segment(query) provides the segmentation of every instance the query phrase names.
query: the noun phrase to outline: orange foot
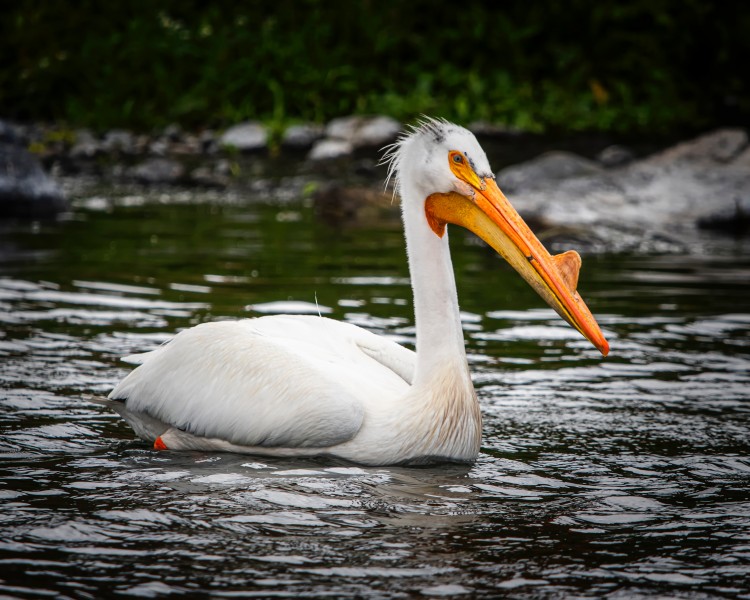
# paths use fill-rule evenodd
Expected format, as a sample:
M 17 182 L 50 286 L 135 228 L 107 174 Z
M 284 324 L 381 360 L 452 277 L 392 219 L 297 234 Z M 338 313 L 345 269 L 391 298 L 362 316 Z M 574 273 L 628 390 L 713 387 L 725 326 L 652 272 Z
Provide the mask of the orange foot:
M 153 446 L 155 450 L 166 450 L 168 449 L 166 445 L 162 439 L 160 435 L 156 439 Z

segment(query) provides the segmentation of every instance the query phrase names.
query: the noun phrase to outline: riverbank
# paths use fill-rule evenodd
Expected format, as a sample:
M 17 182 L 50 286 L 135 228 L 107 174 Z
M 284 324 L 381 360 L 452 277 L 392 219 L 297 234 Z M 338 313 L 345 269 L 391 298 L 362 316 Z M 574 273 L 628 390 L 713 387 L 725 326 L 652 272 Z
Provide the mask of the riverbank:
M 50 218 L 89 198 L 106 196 L 102 188 L 119 188 L 125 196 L 159 190 L 161 201 L 169 201 L 171 189 L 193 194 L 212 189 L 213 202 L 248 202 L 259 200 L 282 203 L 305 197 L 316 204 L 318 214 L 339 226 L 372 217 L 373 205 L 397 217 L 390 190 L 383 190 L 384 168 L 378 165 L 382 147 L 396 139 L 403 125 L 386 116 L 352 116 L 332 120 L 325 125 L 307 124 L 287 128 L 277 139 L 259 122 L 243 122 L 224 131 L 186 131 L 175 124 L 151 135 L 115 129 L 97 135 L 88 130 L 74 130 L 43 124 L 22 124 L 0 121 L 0 149 L 4 154 L 5 171 L 0 173 L 0 214 L 13 217 Z M 750 228 L 750 149 L 745 129 L 721 129 L 675 144 L 615 144 L 607 136 L 551 140 L 477 122 L 468 126 L 478 136 L 495 168 L 501 188 L 552 247 L 573 245 L 589 252 L 689 252 L 693 239 L 704 230 L 720 235 L 745 236 Z

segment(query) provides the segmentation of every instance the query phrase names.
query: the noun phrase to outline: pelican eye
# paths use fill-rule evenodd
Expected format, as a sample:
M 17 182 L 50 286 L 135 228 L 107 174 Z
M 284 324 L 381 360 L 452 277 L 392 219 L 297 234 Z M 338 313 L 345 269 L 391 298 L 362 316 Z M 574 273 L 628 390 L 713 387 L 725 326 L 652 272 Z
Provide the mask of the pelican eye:
M 462 155 L 458 153 L 454 153 L 452 158 L 453 162 L 459 164 L 463 164 L 464 160 Z

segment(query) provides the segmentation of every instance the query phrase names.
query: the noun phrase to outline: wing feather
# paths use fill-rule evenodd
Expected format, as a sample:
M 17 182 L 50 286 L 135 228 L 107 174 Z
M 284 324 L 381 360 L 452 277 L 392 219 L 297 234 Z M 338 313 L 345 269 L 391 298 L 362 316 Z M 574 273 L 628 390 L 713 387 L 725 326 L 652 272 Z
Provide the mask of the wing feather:
M 385 394 L 402 394 L 408 389 L 410 351 L 352 325 L 318 317 L 275 316 L 203 324 L 181 332 L 168 344 L 139 357 L 143 362 L 110 393 L 110 398 L 125 400 L 127 411 L 146 414 L 159 421 L 198 437 L 221 439 L 240 446 L 296 447 L 329 447 L 349 440 L 359 431 L 369 405 Z

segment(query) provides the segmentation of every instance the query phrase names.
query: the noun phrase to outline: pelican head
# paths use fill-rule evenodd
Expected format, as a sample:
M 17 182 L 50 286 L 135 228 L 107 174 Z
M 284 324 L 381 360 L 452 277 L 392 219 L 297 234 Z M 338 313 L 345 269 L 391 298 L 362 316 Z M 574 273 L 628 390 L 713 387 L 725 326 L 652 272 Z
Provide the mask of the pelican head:
M 389 148 L 384 157 L 389 164 L 389 178 L 395 178 L 396 189 L 405 204 L 404 211 L 418 210 L 434 235 L 443 238 L 448 223 L 467 228 L 485 241 L 515 269 L 559 315 L 591 342 L 605 357 L 609 350 L 609 346 L 592 314 L 576 290 L 581 263 L 580 255 L 573 250 L 553 256 L 547 251 L 500 190 L 486 156 L 473 134 L 460 126 L 442 120 L 426 119 L 416 125 Z

